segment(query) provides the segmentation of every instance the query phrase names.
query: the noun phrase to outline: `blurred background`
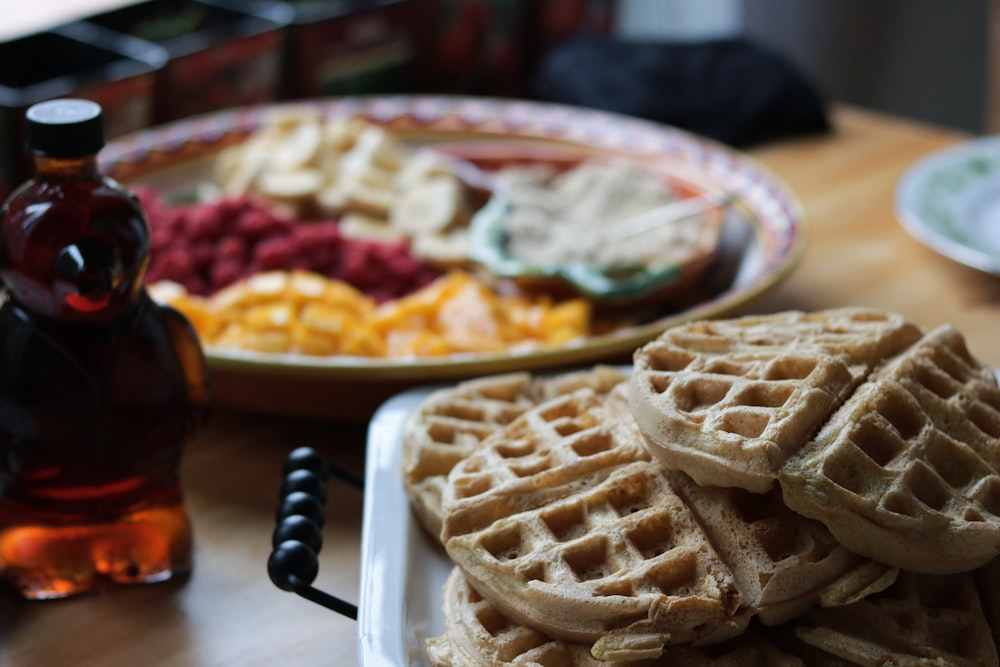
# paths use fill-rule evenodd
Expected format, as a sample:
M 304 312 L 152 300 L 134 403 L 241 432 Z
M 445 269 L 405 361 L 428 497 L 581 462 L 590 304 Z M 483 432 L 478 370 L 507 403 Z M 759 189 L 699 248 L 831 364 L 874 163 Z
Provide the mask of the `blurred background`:
M 4 0 L 5 22 L 0 28 L 0 58 L 5 65 L 0 76 L 0 191 L 22 180 L 21 119 L 27 106 L 42 99 L 71 95 L 90 97 L 106 106 L 108 134 L 113 137 L 147 126 L 231 106 L 317 96 L 388 93 L 445 93 L 528 97 L 533 76 L 559 46 L 584 34 L 619 40 L 667 43 L 693 43 L 731 39 L 747 40 L 780 54 L 827 98 L 979 134 L 1000 129 L 995 41 L 999 13 L 991 0 L 809 0 L 406 0 L 49 0 L 30 2 Z
M 830 98 L 976 133 L 1000 130 L 997 67 L 1000 63 L 995 37 L 1000 35 L 1000 14 L 991 0 L 877 0 L 677 0 L 621 0 L 616 28 L 620 34 L 635 38 L 699 39 L 736 35 L 749 37 L 780 52 L 814 80 Z

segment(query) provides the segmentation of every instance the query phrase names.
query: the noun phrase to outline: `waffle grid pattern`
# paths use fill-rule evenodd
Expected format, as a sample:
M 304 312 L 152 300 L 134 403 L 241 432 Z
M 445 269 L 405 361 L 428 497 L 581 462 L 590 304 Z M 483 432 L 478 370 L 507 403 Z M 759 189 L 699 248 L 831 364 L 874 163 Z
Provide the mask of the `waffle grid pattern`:
M 442 541 L 456 565 L 445 604 L 447 635 L 429 642 L 429 654 L 447 664 L 469 665 L 528 660 L 540 665 L 601 665 L 603 660 L 630 660 L 635 665 L 813 665 L 943 664 L 999 667 L 1000 605 L 993 601 L 1000 564 L 1000 389 L 992 372 L 970 356 L 961 334 L 946 325 L 926 334 L 896 315 L 857 309 L 697 323 L 677 327 L 637 351 L 632 379 L 601 396 L 592 385 L 532 407 L 480 439 L 472 453 L 452 467 L 444 486 Z
M 854 387 L 855 379 L 849 368 L 839 359 L 826 355 L 777 352 L 773 355 L 736 354 L 724 358 L 694 354 L 663 341 L 644 349 L 644 354 L 636 359 L 636 374 L 632 384 L 633 411 L 645 434 L 656 445 L 650 449 L 670 467 L 684 470 L 702 484 L 724 483 L 762 493 L 772 486 L 779 464 L 815 430 L 843 397 Z M 720 483 L 719 470 L 726 472 Z
M 971 573 L 948 575 L 917 575 L 907 572 L 900 575 L 895 584 L 882 594 L 865 599 L 849 606 L 829 609 L 816 608 L 806 613 L 796 628 L 797 637 L 807 644 L 842 658 L 851 664 L 944 665 L 959 667 L 976 667 L 997 666 L 998 658 L 991 629 L 984 616 L 979 594 Z
M 456 464 L 474 452 L 487 437 L 542 401 L 583 388 L 591 388 L 600 393 L 605 393 L 628 377 L 621 371 L 609 366 L 597 366 L 590 370 L 567 373 L 554 376 L 534 377 L 527 373 L 512 373 L 470 380 L 435 392 L 408 418 L 404 431 L 404 484 L 412 506 L 424 527 L 436 537 L 441 531 L 441 498 L 447 475 Z
M 912 344 L 920 337 L 919 329 L 898 315 L 881 311 L 856 308 L 845 308 L 808 313 L 793 311 L 776 315 L 748 316 L 736 319 L 699 321 L 667 331 L 658 339 L 696 353 L 710 355 L 735 353 L 772 352 L 783 350 L 821 351 L 828 354 L 843 355 L 855 362 L 871 366 Z
M 825 522 L 840 540 L 856 551 L 918 571 L 955 571 L 979 566 L 1000 552 L 1000 457 L 997 435 L 1000 431 L 1000 393 L 990 372 L 971 358 L 960 335 L 948 326 L 929 333 L 922 342 L 883 368 L 830 421 L 812 442 L 786 465 L 780 478 L 786 502 L 795 510 Z M 948 535 L 949 539 L 927 540 L 933 533 Z
M 446 634 L 430 640 L 432 663 L 437 667 L 490 667 L 500 664 L 522 664 L 540 667 L 607 667 L 610 663 L 593 657 L 590 644 L 556 640 L 506 617 L 473 589 L 457 566 L 450 573 L 443 592 L 446 624 Z M 683 646 L 668 646 L 658 658 L 627 662 L 630 667 L 652 667 L 668 665 L 675 667 L 805 667 L 801 660 L 779 649 L 758 633 L 750 631 L 724 643 L 705 647 Z
M 696 322 L 669 330 L 635 352 L 630 402 L 634 414 L 654 453 L 670 468 L 681 470 L 703 485 L 735 486 L 760 493 L 772 488 L 780 466 L 826 419 L 882 358 L 900 352 L 920 337 L 920 330 L 897 315 L 864 309 L 844 309 L 812 313 L 793 312 L 725 320 Z
M 665 641 L 688 641 L 716 632 L 732 633 L 740 629 L 733 620 L 735 595 L 725 570 L 696 522 L 656 466 L 650 466 L 634 424 L 620 418 L 628 408 L 618 392 L 618 418 L 603 414 L 602 402 L 591 391 L 558 399 L 526 414 L 452 471 L 445 499 L 444 542 L 450 556 L 472 580 L 474 586 L 506 614 L 562 639 L 596 642 L 608 634 L 644 636 L 657 652 Z M 616 393 L 607 400 L 612 416 Z
M 531 377 L 528 373 L 515 373 L 483 379 L 472 380 L 435 392 L 409 417 L 404 427 L 403 446 L 403 466 L 404 486 L 415 514 L 430 534 L 439 535 L 441 528 L 441 496 L 447 475 L 453 466 L 471 454 L 486 437 L 534 405 L 530 397 Z
M 891 584 L 895 577 L 894 569 L 857 556 L 843 547 L 823 524 L 792 512 L 785 505 L 777 488 L 763 494 L 754 494 L 741 489 L 699 486 L 683 473 L 669 473 L 671 483 L 704 529 L 723 560 L 733 573 L 741 594 L 760 620 L 769 626 L 784 622 L 817 603 L 823 596 L 826 604 L 835 605 L 853 601 L 853 595 L 859 591 L 872 592 Z

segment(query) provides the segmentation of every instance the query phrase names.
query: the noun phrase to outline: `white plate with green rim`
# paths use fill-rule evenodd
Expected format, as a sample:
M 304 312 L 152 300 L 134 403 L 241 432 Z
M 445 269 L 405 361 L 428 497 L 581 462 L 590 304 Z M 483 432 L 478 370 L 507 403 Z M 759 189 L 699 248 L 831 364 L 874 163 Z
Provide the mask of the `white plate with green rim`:
M 904 229 L 930 248 L 953 260 L 984 272 L 1000 275 L 1000 136 L 991 136 L 968 141 L 932 154 L 913 165 L 902 177 L 897 185 L 895 202 L 897 215 Z

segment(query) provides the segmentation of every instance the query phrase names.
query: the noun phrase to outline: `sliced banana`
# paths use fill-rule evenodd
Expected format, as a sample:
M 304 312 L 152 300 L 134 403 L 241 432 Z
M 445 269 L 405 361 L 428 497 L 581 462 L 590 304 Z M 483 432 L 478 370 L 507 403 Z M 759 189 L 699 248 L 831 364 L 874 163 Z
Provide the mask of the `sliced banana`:
M 404 163 L 395 175 L 394 187 L 400 190 L 406 190 L 434 176 L 443 175 L 449 175 L 453 173 L 447 158 L 432 150 L 418 150 Z
M 351 212 L 342 216 L 340 220 L 340 230 L 346 237 L 384 242 L 394 242 L 408 238 L 403 232 L 393 227 L 383 218 L 374 217 L 359 213 Z
M 262 194 L 281 199 L 302 199 L 308 197 L 314 197 L 320 190 L 323 185 L 324 177 L 323 173 L 315 169 L 297 169 L 285 171 L 268 171 L 260 175 L 259 188 Z
M 358 212 L 377 217 L 386 218 L 394 204 L 395 198 L 394 194 L 391 190 L 375 187 L 362 182 L 355 182 L 341 189 L 343 198 L 342 205 L 343 212 Z
M 365 163 L 370 164 L 392 171 L 398 171 L 406 159 L 404 152 L 396 141 L 384 129 L 374 126 L 368 126 L 361 131 L 350 153 L 359 156 Z
M 276 142 L 268 158 L 268 166 L 279 171 L 289 171 L 314 165 L 322 144 L 322 131 L 318 122 L 309 121 L 299 123 L 289 130 L 283 138 Z
M 257 179 L 264 170 L 268 153 L 268 146 L 266 142 L 252 139 L 241 146 L 222 151 L 228 155 L 219 166 L 227 171 L 219 177 L 223 193 L 228 196 L 238 196 L 246 194 L 254 189 Z
M 300 217 L 340 218 L 342 231 L 349 236 L 387 241 L 409 239 L 420 244 L 426 257 L 440 263 L 465 263 L 468 253 L 468 239 L 464 232 L 472 216 L 468 185 L 459 177 L 454 160 L 430 149 L 415 150 L 401 142 L 398 136 L 360 117 L 327 118 L 316 109 L 289 105 L 274 109 L 255 132 L 241 144 L 221 151 L 214 164 L 217 192 L 211 196 L 239 196 L 256 193 L 268 198 L 276 209 Z
M 324 149 L 340 154 L 346 153 L 354 147 L 359 136 L 366 126 L 366 122 L 357 117 L 329 119 L 325 124 L 323 130 L 323 145 Z
M 414 184 L 399 195 L 392 205 L 389 217 L 391 225 L 414 237 L 440 233 L 452 227 L 467 223 L 468 207 L 465 201 L 464 189 L 458 179 L 450 175 L 437 175 Z
M 427 261 L 440 267 L 459 267 L 468 263 L 469 257 L 470 242 L 468 232 L 464 229 L 456 229 L 447 234 L 425 235 L 413 238 L 411 248 L 415 255 Z

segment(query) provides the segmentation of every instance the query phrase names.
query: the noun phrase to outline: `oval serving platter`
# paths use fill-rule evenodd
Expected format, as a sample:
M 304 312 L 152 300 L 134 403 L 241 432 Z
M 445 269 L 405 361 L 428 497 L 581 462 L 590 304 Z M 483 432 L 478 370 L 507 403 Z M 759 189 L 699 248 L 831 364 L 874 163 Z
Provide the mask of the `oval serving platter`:
M 205 349 L 220 405 L 286 415 L 341 419 L 367 419 L 384 400 L 406 388 L 431 381 L 445 381 L 502 372 L 575 366 L 626 359 L 637 347 L 670 326 L 696 318 L 720 317 L 740 310 L 784 279 L 801 258 L 807 238 L 802 204 L 779 179 L 747 155 L 682 130 L 607 112 L 527 101 L 480 98 L 391 96 L 318 99 L 287 104 L 312 106 L 328 117 L 359 117 L 390 130 L 411 145 L 436 147 L 487 168 L 503 164 L 564 159 L 567 154 L 613 156 L 640 161 L 674 180 L 702 189 L 729 192 L 737 197 L 725 224 L 717 256 L 697 294 L 667 305 L 641 322 L 561 347 L 492 354 L 403 359 L 391 358 L 318 357 L 295 354 L 267 354 L 211 347 Z M 166 194 L 188 192 L 211 177 L 212 158 L 223 148 L 247 138 L 278 104 L 216 112 L 145 130 L 110 142 L 99 157 L 106 173 L 128 185 L 147 184 Z

